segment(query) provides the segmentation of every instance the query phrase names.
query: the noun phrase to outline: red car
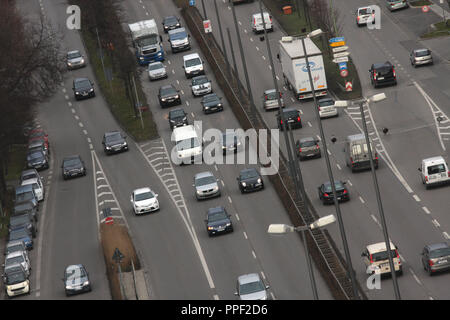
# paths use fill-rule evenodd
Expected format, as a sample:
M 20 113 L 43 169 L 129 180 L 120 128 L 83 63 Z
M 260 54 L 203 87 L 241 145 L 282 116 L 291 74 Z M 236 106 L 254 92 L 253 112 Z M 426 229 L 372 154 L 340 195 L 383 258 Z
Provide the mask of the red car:
M 48 136 L 43 129 L 34 129 L 30 131 L 29 136 L 29 142 L 35 141 L 38 140 L 43 140 L 48 151 L 49 145 Z

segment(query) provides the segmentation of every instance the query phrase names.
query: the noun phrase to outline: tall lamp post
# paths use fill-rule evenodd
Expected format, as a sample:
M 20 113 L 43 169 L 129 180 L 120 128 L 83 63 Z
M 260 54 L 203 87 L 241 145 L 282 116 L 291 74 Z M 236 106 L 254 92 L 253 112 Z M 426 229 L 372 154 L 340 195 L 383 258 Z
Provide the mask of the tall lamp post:
M 321 140 L 322 140 L 326 165 L 331 186 L 333 194 L 336 195 L 335 181 L 334 180 L 328 153 L 327 145 L 319 112 L 319 110 L 316 98 L 314 84 L 312 77 L 311 72 L 308 56 L 305 45 L 305 38 L 310 38 L 318 36 L 323 33 L 321 29 L 318 29 L 311 32 L 305 36 L 300 37 L 302 44 L 307 69 L 313 98 L 314 102 L 314 107 L 319 128 Z M 347 266 L 355 299 L 359 300 L 359 296 L 355 277 L 350 254 L 347 241 L 342 217 L 337 197 L 333 197 L 341 236 L 342 239 Z
M 308 246 L 306 242 L 306 237 L 305 232 L 315 229 L 320 228 L 335 222 L 336 220 L 335 215 L 330 215 L 323 217 L 308 225 L 295 227 L 283 224 L 273 224 L 269 225 L 268 229 L 268 233 L 273 234 L 283 234 L 291 232 L 302 232 L 303 241 L 309 274 L 314 298 L 314 300 L 318 300 L 318 296 L 317 289 L 315 282 Z
M 369 105 L 369 102 L 378 102 L 382 101 L 386 99 L 386 95 L 384 93 L 380 93 L 373 96 L 369 98 L 365 98 L 354 101 L 336 101 L 335 104 L 336 107 L 346 107 L 350 104 L 355 105 L 359 105 L 360 109 L 364 133 L 370 161 L 371 167 L 372 178 L 375 190 L 378 208 L 379 213 L 381 221 L 386 248 L 388 252 L 388 256 L 391 273 L 394 287 L 395 296 L 397 300 L 401 300 L 400 292 L 395 271 L 392 253 L 388 248 L 390 248 L 390 241 L 388 233 L 386 221 L 383 208 L 377 179 L 373 157 L 372 152 L 372 148 L 369 139 L 369 135 L 366 122 L 363 108 L 365 104 Z

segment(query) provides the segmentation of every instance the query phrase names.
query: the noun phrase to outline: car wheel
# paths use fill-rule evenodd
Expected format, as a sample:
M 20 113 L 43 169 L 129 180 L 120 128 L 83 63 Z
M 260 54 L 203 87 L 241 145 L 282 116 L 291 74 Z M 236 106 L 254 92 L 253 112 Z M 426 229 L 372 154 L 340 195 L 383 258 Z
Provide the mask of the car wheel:
M 317 157 L 317 158 L 321 158 L 321 152 L 320 152 Z
M 433 271 L 432 273 L 430 266 L 429 268 L 428 266 L 427 271 L 430 277 L 433 276 Z
M 244 194 L 244 190 L 240 187 L 240 190 L 241 194 Z

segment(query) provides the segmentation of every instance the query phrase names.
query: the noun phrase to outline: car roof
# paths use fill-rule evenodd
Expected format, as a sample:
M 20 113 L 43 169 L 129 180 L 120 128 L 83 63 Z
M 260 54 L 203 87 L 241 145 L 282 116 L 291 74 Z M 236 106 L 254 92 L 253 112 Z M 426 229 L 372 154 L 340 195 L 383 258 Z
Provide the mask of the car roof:
M 261 17 L 261 13 L 259 11 L 258 13 L 255 13 L 251 16 L 253 17 L 259 18 L 258 17 L 260 18 Z M 266 11 L 263 12 L 264 16 L 266 16 L 270 14 Z
M 184 61 L 196 58 L 200 58 L 199 54 L 197 53 L 191 53 L 193 54 L 185 55 L 183 57 L 183 61 Z
M 368 9 L 372 10 L 372 8 L 368 6 L 364 7 L 359 7 L 358 10 L 359 11 L 363 9 Z
M 430 244 L 426 245 L 426 249 L 427 247 L 429 251 L 431 251 L 436 250 L 444 248 L 448 248 L 450 246 L 445 242 L 440 242 L 442 243 L 438 243 Z
M 285 113 L 295 112 L 299 112 L 297 109 L 293 108 L 284 108 L 283 111 Z
M 160 89 L 161 90 L 167 89 L 172 88 L 170 89 L 175 89 L 175 88 L 172 84 L 168 84 L 168 85 L 161 86 Z
M 80 52 L 79 50 L 75 50 L 67 52 L 67 54 L 77 53 L 81 53 Z
M 6 256 L 6 258 L 4 259 L 13 258 L 18 256 L 22 256 L 23 255 L 25 251 L 15 251 L 10 253 Z
M 76 78 L 72 81 L 76 82 L 87 81 L 85 80 L 90 81 L 88 78 Z
M 204 78 L 208 79 L 206 75 L 198 75 L 200 76 L 196 76 L 192 78 L 192 81 L 199 79 L 203 79 Z
M 174 18 L 178 20 L 178 18 L 176 16 L 172 15 L 164 17 L 163 21 L 164 20 L 165 20 L 169 19 Z
M 374 254 L 372 253 L 377 253 L 381 252 L 386 251 L 386 245 L 384 241 L 382 242 L 381 242 L 369 245 L 366 247 L 369 252 L 369 253 Z M 396 249 L 395 245 L 391 242 L 390 243 L 391 250 L 392 250 Z
M 18 186 L 15 188 L 15 192 L 17 193 L 21 193 L 26 192 L 34 189 L 32 187 L 31 185 L 20 185 L 22 186 Z
M 256 282 L 261 281 L 259 274 L 255 273 L 250 273 L 252 274 L 245 274 L 238 277 L 238 281 L 239 285 Z
M 256 172 L 258 171 L 254 168 L 248 168 L 241 170 L 240 173 L 241 174 L 248 172 L 252 172 L 256 171 Z
M 445 159 L 441 156 L 437 156 L 428 158 L 422 160 L 422 163 L 428 165 L 432 165 L 436 164 L 445 163 Z
M 169 114 L 178 112 L 183 111 L 181 112 L 186 113 L 183 108 L 177 108 L 172 110 L 171 111 L 170 109 Z
M 21 177 L 27 175 L 31 174 L 32 173 L 38 175 L 39 175 L 36 169 L 26 169 L 28 170 L 23 170 L 21 174 Z
M 303 137 L 305 138 L 300 138 L 299 141 L 300 143 L 305 142 L 314 141 L 315 143 L 316 139 L 313 137 Z
M 36 178 L 29 178 L 31 179 L 24 180 L 21 185 L 23 186 L 26 185 L 36 183 L 38 182 L 38 179 Z
M 327 97 L 328 98 L 324 98 L 318 99 L 318 101 L 319 103 L 325 101 L 333 101 L 334 103 L 334 99 Z
M 150 192 L 154 192 L 148 187 L 142 187 L 144 188 L 139 188 L 134 190 L 134 192 L 133 190 L 134 194 L 140 194 Z
M 268 89 L 264 91 L 264 94 L 274 93 L 277 91 L 274 89 Z
M 373 68 L 376 69 L 384 67 L 392 67 L 393 65 L 388 61 L 387 61 L 383 63 L 375 63 L 373 64 Z
M 73 265 L 69 265 L 65 268 L 65 272 L 72 271 L 72 270 L 85 269 L 83 265 L 81 264 L 75 264 Z
M 104 133 L 105 137 L 108 136 L 116 135 L 118 132 L 120 135 L 120 131 L 116 130 L 115 131 L 111 131 L 107 132 Z
M 164 66 L 164 64 L 160 61 L 154 61 L 156 62 L 149 63 L 148 67 L 149 66 L 156 65 L 160 65 Z
M 36 147 L 43 146 L 45 143 L 46 142 L 42 139 L 37 139 L 35 140 L 34 140 L 28 144 L 28 149 Z
M 25 248 L 25 244 L 23 240 L 15 240 L 7 242 L 6 248 L 7 246 L 7 248 L 10 247 L 18 245 L 23 245 Z
M 68 156 L 63 158 L 63 162 L 67 160 L 77 159 L 81 160 L 81 157 L 78 155 L 71 155 L 73 156 Z
M 207 99 L 205 98 L 209 98 L 216 97 L 220 99 L 220 97 L 215 93 L 209 93 L 211 94 L 207 94 L 203 96 L 202 100 Z
M 211 176 L 214 177 L 214 175 L 209 171 L 204 171 L 206 172 L 202 172 L 195 174 L 194 179 L 198 179 Z
M 420 48 L 419 49 L 415 49 L 413 50 L 416 54 L 416 52 L 427 51 L 431 51 L 429 49 L 425 48 Z
M 171 30 L 168 31 L 169 36 L 174 34 L 182 32 L 186 32 L 185 28 L 184 27 L 181 27 Z
M 207 212 L 208 215 L 221 212 L 225 212 L 225 208 L 221 206 L 216 207 L 210 208 L 209 208 Z

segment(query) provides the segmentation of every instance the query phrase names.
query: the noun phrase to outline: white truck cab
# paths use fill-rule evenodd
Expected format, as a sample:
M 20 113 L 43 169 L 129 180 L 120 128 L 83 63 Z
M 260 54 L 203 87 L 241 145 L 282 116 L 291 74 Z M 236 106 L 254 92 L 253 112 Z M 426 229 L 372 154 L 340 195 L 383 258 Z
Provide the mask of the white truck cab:
M 187 55 L 183 56 L 183 68 L 185 72 L 186 78 L 192 78 L 192 77 L 197 75 L 201 75 L 205 73 L 204 70 L 203 62 L 198 53 L 194 53 Z
M 251 26 L 254 33 L 264 32 L 264 27 L 262 17 L 261 18 L 261 13 L 256 13 L 252 15 Z M 273 31 L 273 26 L 272 17 L 268 12 L 264 12 L 263 15 L 264 15 L 265 27 L 267 31 Z
M 445 160 L 442 156 L 436 156 L 428 158 L 422 160 L 421 165 L 418 169 L 421 173 L 422 184 L 423 183 L 427 189 L 433 185 L 445 184 L 450 182 L 450 173 L 448 165 Z

